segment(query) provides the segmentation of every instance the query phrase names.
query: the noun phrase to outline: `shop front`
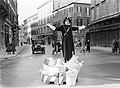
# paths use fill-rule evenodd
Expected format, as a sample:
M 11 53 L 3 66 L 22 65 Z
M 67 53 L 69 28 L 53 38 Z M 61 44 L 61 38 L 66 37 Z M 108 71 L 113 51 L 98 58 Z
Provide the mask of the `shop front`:
M 120 39 L 120 20 L 119 22 L 120 18 L 113 18 L 111 19 L 110 19 L 96 23 L 93 25 L 89 26 L 90 41 L 91 41 L 92 46 L 99 46 L 110 47 L 112 43 L 113 38 L 114 39 L 116 40 Z

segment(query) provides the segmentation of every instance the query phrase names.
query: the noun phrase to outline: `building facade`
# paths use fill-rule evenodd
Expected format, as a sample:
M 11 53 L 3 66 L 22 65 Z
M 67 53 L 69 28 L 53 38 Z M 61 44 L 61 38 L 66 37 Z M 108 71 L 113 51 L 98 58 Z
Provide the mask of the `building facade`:
M 24 30 L 24 43 L 27 44 L 29 42 L 28 37 L 28 31 L 27 20 L 24 20 L 23 23 L 22 27 Z
M 35 36 L 36 34 L 35 33 L 38 28 L 38 14 L 35 14 L 33 15 L 28 18 L 24 20 L 24 28 L 26 31 L 25 35 L 27 40 L 27 43 L 30 44 L 31 42 L 32 37 L 33 39 L 37 36 Z M 36 24 L 37 24 L 37 25 L 36 26 Z M 35 34 L 35 35 L 34 36 L 34 34 Z
M 72 0 L 69 0 L 64 1 L 58 0 L 50 0 L 46 2 L 41 5 L 37 8 L 37 14 L 34 15 L 24 20 L 24 28 L 29 31 L 27 33 L 28 39 L 44 39 L 45 41 L 45 43 L 50 44 L 52 40 L 53 39 L 57 37 L 58 37 L 59 40 L 60 38 L 61 33 L 59 31 L 57 35 L 53 35 L 53 30 L 49 28 L 46 24 L 48 24 L 48 23 L 55 26 L 56 27 L 58 27 L 63 24 L 63 22 L 64 18 L 68 16 L 71 17 L 72 21 L 72 25 L 75 26 L 81 26 L 85 25 L 87 27 L 88 23 L 89 25 L 90 17 L 90 2 L 87 1 L 89 0 L 78 0 L 77 1 L 77 2 L 72 2 L 75 1 L 77 0 L 75 0 L 70 1 Z M 80 34 L 79 32 L 75 32 L 73 33 L 75 41 L 76 40 L 77 40 L 81 38 L 81 37 L 85 37 L 85 35 L 84 34 L 87 29 L 86 28 L 83 30 L 81 30 Z M 86 1 L 88 2 L 85 2 Z
M 50 0 L 44 3 L 40 6 L 37 8 L 38 14 L 38 20 L 39 18 L 38 25 L 39 27 L 38 31 L 39 31 L 37 35 L 40 36 L 42 37 L 40 38 L 44 38 L 46 41 L 45 42 L 49 44 L 50 44 L 51 40 L 52 40 L 53 30 L 52 30 L 45 24 L 49 23 L 53 25 L 53 10 L 54 4 L 53 0 Z
M 0 51 L 5 49 L 6 48 L 8 43 L 15 42 L 16 45 L 18 45 L 19 38 L 18 40 L 19 37 L 18 34 L 19 27 L 18 26 L 18 21 L 17 6 L 17 0 L 1 0 L 0 3 Z
M 0 51 L 4 49 L 5 49 L 5 20 L 9 15 L 9 10 L 8 10 L 6 2 L 3 0 L 1 0 L 0 3 Z
M 21 42 L 25 44 L 27 42 L 26 37 L 25 35 L 26 31 L 24 27 L 24 25 L 22 25 L 21 27 L 20 25 L 19 36 L 19 45 Z
M 53 25 L 57 27 L 60 27 L 58 26 L 63 25 L 63 21 L 65 17 L 70 17 L 72 21 L 72 26 L 76 27 L 81 26 L 81 28 L 84 24 L 85 28 L 83 29 L 79 31 L 81 32 L 75 31 L 75 32 L 73 31 L 74 42 L 75 41 L 77 41 L 81 39 L 81 38 L 85 38 L 85 33 L 87 29 L 87 27 L 90 21 L 90 3 L 88 2 L 86 3 L 85 1 L 84 3 L 82 2 L 76 1 L 78 2 L 73 2 L 66 5 L 62 7 L 59 7 L 61 8 L 55 10 L 53 14 L 54 14 L 53 21 Z M 60 32 L 58 35 L 59 36 L 59 35 L 61 36 Z M 61 37 L 57 37 L 59 38 Z
M 36 14 L 32 16 L 31 20 L 32 22 L 30 26 L 31 28 L 31 37 L 34 41 L 34 39 L 38 39 L 39 35 L 39 31 L 38 22 L 38 14 Z
M 95 46 L 111 46 L 112 42 L 113 38 L 114 39 L 118 40 L 120 37 L 120 0 L 91 0 L 91 22 L 88 28 L 89 28 L 89 34 L 91 42 L 92 45 Z
M 39 21 L 38 23 L 39 27 L 38 32 L 39 30 L 38 34 L 39 33 L 38 35 L 40 35 L 44 37 L 45 37 L 49 44 L 49 42 L 50 42 L 52 38 L 58 37 L 59 40 L 60 38 L 61 34 L 59 31 L 57 35 L 53 36 L 53 31 L 45 24 L 49 23 L 54 26 L 58 27 L 63 24 L 63 21 L 65 17 L 70 16 L 72 19 L 72 25 L 75 26 L 80 26 L 84 25 L 87 26 L 90 20 L 90 2 L 87 1 L 89 0 L 67 0 L 63 1 L 59 0 L 49 0 L 49 1 L 43 4 L 39 7 L 37 8 L 38 12 L 38 17 Z M 81 36 L 80 37 L 80 33 L 76 32 L 72 33 L 74 34 L 74 39 L 78 40 Z M 84 32 L 82 31 L 81 31 L 83 35 Z M 87 29 L 83 30 L 85 31 Z M 77 2 L 74 2 L 75 1 Z

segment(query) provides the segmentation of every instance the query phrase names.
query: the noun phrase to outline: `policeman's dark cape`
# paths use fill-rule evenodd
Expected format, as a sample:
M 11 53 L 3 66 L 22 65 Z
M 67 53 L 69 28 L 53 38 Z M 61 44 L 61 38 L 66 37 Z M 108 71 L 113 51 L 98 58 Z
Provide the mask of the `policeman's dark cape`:
M 61 31 L 62 33 L 62 50 L 63 56 L 68 62 L 72 56 L 72 51 L 74 51 L 74 46 L 73 39 L 72 30 L 78 30 L 78 28 L 74 28 L 70 26 L 64 25 L 61 26 L 55 29 L 55 31 Z

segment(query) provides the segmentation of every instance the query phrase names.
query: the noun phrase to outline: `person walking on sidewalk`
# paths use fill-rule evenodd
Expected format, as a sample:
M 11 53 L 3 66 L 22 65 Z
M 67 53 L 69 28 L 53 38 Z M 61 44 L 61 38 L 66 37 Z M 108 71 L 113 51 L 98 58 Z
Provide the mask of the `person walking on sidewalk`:
M 22 47 L 23 45 L 22 41 L 21 43 L 20 43 Z
M 11 43 L 12 53 L 15 54 L 16 48 L 15 43 L 13 42 Z
M 54 40 L 52 42 L 52 55 L 56 52 L 57 54 L 56 48 L 56 44 Z
M 115 48 L 115 52 L 118 52 L 118 40 L 116 40 Z
M 11 44 L 7 43 L 6 53 L 7 52 L 9 54 L 11 54 L 11 49 L 12 51 L 11 46 Z
M 86 45 L 87 46 L 86 53 L 87 51 L 90 52 L 90 40 L 87 40 Z
M 120 38 L 118 41 L 118 48 L 120 54 Z
M 83 38 L 81 42 L 82 44 L 80 52 L 81 54 L 82 52 L 85 53 L 85 40 Z
M 116 51 L 116 43 L 115 39 L 113 39 L 112 44 L 112 53 L 115 53 Z
M 61 44 L 59 39 L 57 42 L 57 46 L 58 50 L 57 48 L 58 51 L 57 52 L 61 54 Z

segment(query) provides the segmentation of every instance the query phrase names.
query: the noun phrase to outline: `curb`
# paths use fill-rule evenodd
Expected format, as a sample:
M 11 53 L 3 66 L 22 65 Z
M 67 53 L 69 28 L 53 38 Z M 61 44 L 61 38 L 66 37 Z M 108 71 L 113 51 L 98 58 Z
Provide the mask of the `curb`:
M 0 60 L 0 61 L 5 60 L 9 58 L 11 58 L 15 57 L 20 54 L 24 49 L 25 51 L 26 46 L 23 46 L 25 47 L 16 54 L 16 55 L 8 57 L 0 58 L 1 59 L 3 60 Z
M 15 56 L 19 55 L 21 52 L 25 50 L 26 46 L 22 49 L 22 50 L 18 52 Z

